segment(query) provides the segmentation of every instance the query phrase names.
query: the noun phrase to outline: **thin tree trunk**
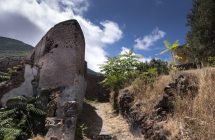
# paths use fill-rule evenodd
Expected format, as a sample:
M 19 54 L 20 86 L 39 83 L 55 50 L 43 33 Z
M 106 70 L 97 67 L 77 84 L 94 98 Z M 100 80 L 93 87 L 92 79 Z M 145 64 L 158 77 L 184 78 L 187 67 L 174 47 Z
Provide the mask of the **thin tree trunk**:
M 171 52 L 173 63 L 173 65 L 177 65 L 175 63 L 175 58 L 172 50 Z

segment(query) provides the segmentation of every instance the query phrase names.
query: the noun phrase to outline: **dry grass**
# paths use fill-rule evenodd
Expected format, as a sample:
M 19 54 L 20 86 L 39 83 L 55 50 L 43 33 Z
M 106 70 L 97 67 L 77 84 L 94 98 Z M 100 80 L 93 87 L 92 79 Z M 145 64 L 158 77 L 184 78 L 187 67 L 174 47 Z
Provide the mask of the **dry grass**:
M 137 79 L 137 80 L 133 82 L 132 87 L 136 95 L 135 96 L 136 101 L 134 102 L 141 102 L 143 104 L 141 110 L 146 113 L 150 114 L 153 110 L 154 107 L 162 97 L 164 93 L 164 87 L 171 81 L 170 76 L 166 76 L 165 75 L 158 77 L 158 79 L 154 82 L 152 86 L 149 86 L 145 87 L 144 83 L 140 80 Z
M 167 126 L 170 125 L 177 125 L 179 122 L 181 125 L 179 129 L 177 130 L 181 129 L 181 131 L 177 131 L 181 139 L 185 139 L 206 140 L 210 140 L 214 139 L 215 135 L 215 69 L 213 68 L 204 68 L 206 69 L 196 70 L 192 70 L 184 72 L 182 73 L 185 74 L 191 74 L 195 77 L 198 78 L 198 93 L 193 93 L 197 95 L 196 96 L 193 100 L 193 98 L 188 96 L 187 97 L 182 99 L 183 98 L 178 97 L 176 98 L 175 107 L 175 113 L 171 121 L 168 121 Z M 176 127 L 173 127 L 173 129 L 169 131 L 172 133 L 172 137 L 175 137 Z M 168 127 L 165 128 L 168 129 Z
M 174 140 L 174 139 L 191 140 L 195 139 L 196 140 L 211 140 L 215 138 L 215 68 L 205 68 L 198 70 L 190 70 L 171 74 L 168 76 L 163 76 L 159 77 L 157 81 L 150 87 L 145 87 L 144 83 L 140 81 L 136 80 L 132 85 L 132 89 L 134 92 L 136 100 L 135 102 L 140 102 L 143 104 L 141 110 L 147 113 L 151 113 L 154 107 L 157 103 L 162 97 L 164 93 L 164 87 L 174 80 L 179 75 L 185 75 L 189 77 L 189 81 L 197 86 L 198 90 L 188 95 L 183 98 L 177 96 L 174 105 L 174 115 L 168 118 L 167 122 L 164 126 L 164 130 L 170 131 L 169 139 Z
M 39 135 L 38 134 L 35 138 L 34 136 L 32 140 L 45 140 L 45 138 Z

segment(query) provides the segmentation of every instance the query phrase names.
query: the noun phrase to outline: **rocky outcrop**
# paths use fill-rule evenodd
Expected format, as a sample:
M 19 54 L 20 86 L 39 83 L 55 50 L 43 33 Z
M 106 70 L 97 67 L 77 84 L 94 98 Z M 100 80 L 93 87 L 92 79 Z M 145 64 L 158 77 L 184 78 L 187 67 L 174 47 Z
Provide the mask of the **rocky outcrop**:
M 176 78 L 175 81 L 167 85 L 164 89 L 164 94 L 163 96 L 158 103 L 154 105 L 154 109 L 149 115 L 140 109 L 144 107 L 141 102 L 136 102 L 135 98 L 133 91 L 128 88 L 121 90 L 119 94 L 118 101 L 120 113 L 126 118 L 130 126 L 131 131 L 135 134 L 138 135 L 144 134 L 145 138 L 145 139 L 158 140 L 167 140 L 170 133 L 164 129 L 163 128 L 165 123 L 166 123 L 168 116 L 170 116 L 174 114 L 174 102 L 177 97 L 181 98 L 185 98 L 189 97 L 193 98 L 197 95 L 198 91 L 198 79 L 194 75 L 190 74 L 183 73 Z M 146 100 L 148 99 L 143 99 Z
M 85 60 L 85 42 L 83 34 L 79 24 L 76 20 L 69 20 L 60 23 L 51 28 L 35 47 L 31 54 L 27 57 L 25 67 L 25 81 L 22 85 L 17 88 L 11 90 L 2 97 L 1 101 L 3 104 L 9 99 L 15 96 L 21 95 L 30 96 L 40 96 L 41 101 L 43 104 L 43 109 L 48 111 L 47 118 L 47 125 L 48 131 L 46 135 L 46 140 L 74 140 L 77 116 L 81 110 L 86 90 L 86 72 L 87 68 Z
M 70 20 L 58 24 L 53 27 L 42 39 L 37 45 L 29 59 L 33 66 L 39 67 L 38 83 L 37 88 L 42 91 L 40 94 L 45 97 L 44 102 L 48 101 L 47 99 L 47 95 L 42 95 L 43 94 L 48 94 L 50 96 L 58 92 L 58 96 L 56 98 L 56 108 L 54 113 L 50 116 L 49 116 L 54 123 L 49 124 L 47 125 L 49 128 L 45 139 L 59 139 L 70 140 L 74 139 L 75 133 L 76 121 L 78 114 L 81 110 L 84 97 L 85 93 L 86 85 L 85 77 L 86 73 L 85 56 L 85 46 L 84 37 L 80 26 L 76 20 Z M 46 93 L 42 92 L 46 89 Z

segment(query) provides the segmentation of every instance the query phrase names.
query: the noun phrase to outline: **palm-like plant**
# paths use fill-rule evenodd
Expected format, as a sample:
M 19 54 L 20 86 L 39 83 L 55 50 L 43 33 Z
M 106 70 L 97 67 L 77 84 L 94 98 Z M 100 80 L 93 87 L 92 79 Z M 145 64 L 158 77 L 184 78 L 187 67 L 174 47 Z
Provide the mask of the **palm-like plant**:
M 179 43 L 178 40 L 176 41 L 172 44 L 169 42 L 165 40 L 164 42 L 166 49 L 163 51 L 159 53 L 162 54 L 170 51 L 171 53 L 172 58 L 173 62 L 174 65 L 175 63 L 175 58 L 174 51 L 179 47 Z
M 16 97 L 11 99 L 7 101 L 6 106 L 6 108 L 4 108 L 0 109 L 0 139 L 7 140 L 21 140 L 26 139 L 39 133 L 43 133 L 45 122 L 45 117 L 46 113 L 41 109 L 41 104 L 39 97 L 32 97 L 18 96 Z

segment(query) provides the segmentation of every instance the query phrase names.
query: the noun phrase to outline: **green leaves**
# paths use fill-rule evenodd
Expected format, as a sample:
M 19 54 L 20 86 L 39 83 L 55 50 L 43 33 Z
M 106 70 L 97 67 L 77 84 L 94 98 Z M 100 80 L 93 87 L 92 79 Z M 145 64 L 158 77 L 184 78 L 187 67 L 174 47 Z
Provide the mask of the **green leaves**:
M 0 128 L 0 136 L 3 136 L 3 140 L 16 140 L 16 137 L 20 135 L 21 131 L 21 129 L 13 128 Z
M 190 29 L 190 30 L 187 35 L 187 41 L 189 44 L 189 57 L 196 61 L 198 63 L 203 63 L 207 62 L 207 58 L 210 56 L 215 56 L 215 7 L 215 1 L 213 0 L 194 0 L 193 2 L 193 6 L 187 18 L 188 25 Z
M 172 44 L 170 44 L 170 41 L 169 43 L 166 39 L 164 42 L 166 49 L 163 51 L 159 53 L 161 54 L 165 53 L 169 51 L 173 51 L 177 49 L 179 45 L 178 39 L 177 41 L 176 41 Z
M 26 139 L 32 135 L 32 133 L 36 134 L 39 132 L 34 130 L 40 127 L 40 125 L 43 125 L 42 120 L 45 119 L 46 112 L 45 112 L 37 105 L 39 98 L 20 96 L 18 96 L 8 100 L 6 104 L 7 106 L 6 108 L 2 109 L 0 109 L 0 139 L 3 139 L 14 140 L 17 138 L 22 139 Z M 42 132 L 42 129 L 38 130 Z
M 137 69 L 140 63 L 137 59 L 141 57 L 138 56 L 133 54 L 132 49 L 131 51 L 113 58 L 108 58 L 108 60 L 105 64 L 101 65 L 101 72 L 104 73 L 105 79 L 101 82 L 104 86 L 109 88 L 112 90 L 117 90 L 122 87 L 125 83 L 134 78 L 135 73 L 137 73 Z
M 171 43 L 165 40 L 164 42 L 166 49 L 164 51 L 160 52 L 160 55 L 169 51 L 171 52 L 173 63 L 175 66 L 175 60 L 174 51 L 179 47 L 179 43 L 178 40 L 176 41 L 172 44 L 169 44 Z

